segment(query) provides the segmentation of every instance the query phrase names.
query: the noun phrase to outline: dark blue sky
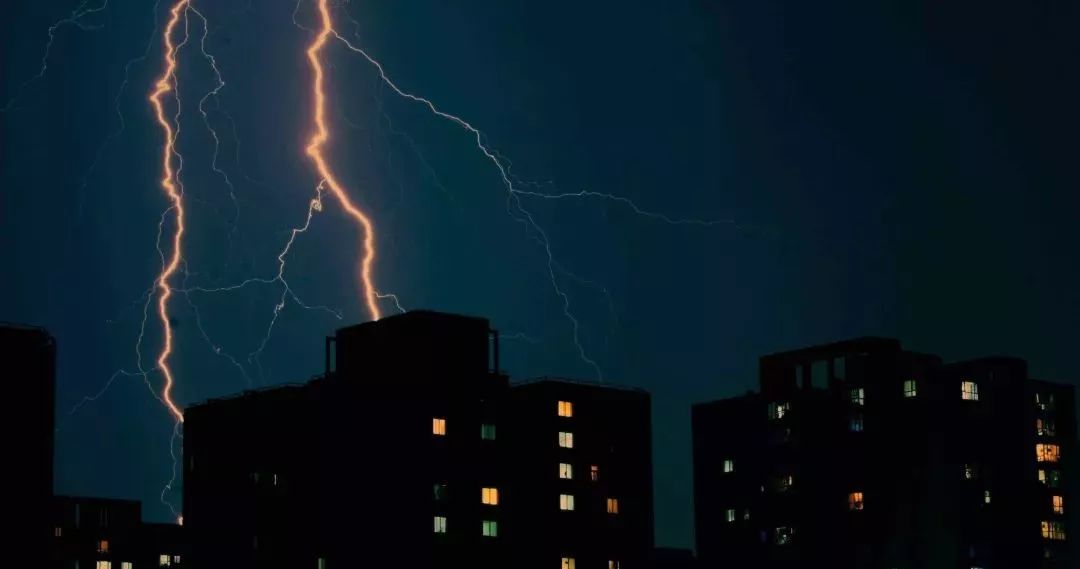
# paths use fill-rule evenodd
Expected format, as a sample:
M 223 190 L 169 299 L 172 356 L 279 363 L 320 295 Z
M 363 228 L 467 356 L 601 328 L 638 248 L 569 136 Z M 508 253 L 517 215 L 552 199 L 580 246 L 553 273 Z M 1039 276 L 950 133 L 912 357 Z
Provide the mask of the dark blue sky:
M 1080 5 L 1062 0 L 1019 3 L 822 0 L 597 2 L 468 0 L 455 2 L 349 2 L 338 15 L 339 29 L 353 33 L 402 88 L 423 95 L 482 129 L 527 189 L 610 192 L 675 218 L 734 219 L 739 226 L 669 225 L 599 198 L 525 202 L 548 233 L 585 349 L 612 382 L 646 388 L 654 394 L 658 542 L 685 546 L 692 540 L 688 406 L 694 402 L 738 394 L 756 384 L 757 355 L 862 334 L 898 336 L 910 347 L 954 359 L 996 353 L 1028 357 L 1037 376 L 1074 383 L 1080 282 L 1078 173 Z M 84 396 L 97 394 L 116 370 L 133 371 L 143 297 L 160 265 L 153 241 L 165 201 L 157 186 L 160 136 L 145 98 L 162 56 L 156 32 L 165 12 L 147 0 L 110 0 L 108 9 L 57 31 L 44 77 L 23 85 L 38 72 L 49 26 L 78 3 L 18 0 L 0 24 L 3 147 L 0 156 L 0 318 L 46 325 L 59 339 L 57 491 L 142 499 L 149 518 L 168 517 L 157 496 L 169 473 L 170 418 L 137 377 L 118 376 L 107 393 L 68 416 Z M 512 375 L 596 375 L 577 355 L 568 321 L 550 283 L 543 249 L 506 213 L 506 195 L 496 172 L 464 131 L 388 91 L 366 61 L 336 45 L 328 49 L 333 161 L 354 197 L 373 213 L 380 234 L 379 288 L 399 295 L 404 305 L 487 315 L 500 330 L 529 337 L 506 342 L 505 361 Z M 185 253 L 188 287 L 218 287 L 276 275 L 276 255 L 303 216 L 317 180 L 301 152 L 309 129 L 309 71 L 303 52 L 311 36 L 292 24 L 293 1 L 195 1 L 211 23 L 205 48 L 215 55 L 227 86 L 204 106 L 221 142 L 217 163 L 235 189 L 211 169 L 214 142 L 196 106 L 214 80 L 198 48 L 199 20 L 191 20 L 193 39 L 180 54 L 181 150 L 190 224 Z M 178 399 L 185 404 L 255 386 L 302 380 L 319 371 L 323 335 L 363 317 L 354 280 L 358 233 L 332 204 L 295 243 L 285 275 L 294 292 L 308 304 L 331 306 L 341 317 L 287 303 L 261 356 L 254 358 L 282 291 L 279 282 L 214 294 L 193 292 L 176 300 Z M 151 319 L 143 347 L 150 362 L 161 339 Z M 304 1 L 297 21 L 310 25 L 313 6 Z

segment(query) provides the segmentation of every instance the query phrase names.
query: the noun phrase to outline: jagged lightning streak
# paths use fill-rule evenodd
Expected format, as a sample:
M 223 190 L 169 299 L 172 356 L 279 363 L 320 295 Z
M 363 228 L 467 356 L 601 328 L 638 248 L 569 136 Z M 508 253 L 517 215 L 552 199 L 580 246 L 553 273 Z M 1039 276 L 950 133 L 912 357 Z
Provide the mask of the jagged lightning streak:
M 183 162 L 174 170 L 173 157 L 179 157 L 175 148 L 177 131 L 166 117 L 164 104 L 161 97 L 176 90 L 177 45 L 173 42 L 173 32 L 190 5 L 190 0 L 177 0 L 170 10 L 170 17 L 163 32 L 164 56 L 164 69 L 155 82 L 155 87 L 149 98 L 164 136 L 162 155 L 162 176 L 160 184 L 171 204 L 170 208 L 175 214 L 175 226 L 172 237 L 172 251 L 155 281 L 159 292 L 157 310 L 164 336 L 163 345 L 156 362 L 165 378 L 165 384 L 161 393 L 162 399 L 178 425 L 184 421 L 183 414 L 172 398 L 171 393 L 176 381 L 168 362 L 173 350 L 173 332 L 168 313 L 169 300 L 173 292 L 169 281 L 179 268 L 182 256 L 182 240 L 185 227 L 183 194 L 177 178 L 177 173 Z M 179 108 L 179 98 L 175 99 Z
M 373 280 L 373 267 L 376 255 L 374 226 L 369 216 L 355 206 L 332 172 L 323 154 L 323 147 L 329 140 L 330 133 L 326 123 L 325 112 L 324 72 L 320 55 L 330 36 L 337 35 L 333 28 L 333 24 L 327 0 L 318 0 L 318 5 L 321 27 L 312 43 L 307 50 L 307 56 L 313 72 L 312 94 L 314 107 L 313 111 L 315 131 L 309 141 L 306 152 L 313 162 L 322 180 L 347 213 L 361 226 L 363 233 L 363 254 L 360 270 L 362 294 L 369 313 L 374 320 L 381 319 L 381 311 L 378 304 L 379 294 L 376 290 Z

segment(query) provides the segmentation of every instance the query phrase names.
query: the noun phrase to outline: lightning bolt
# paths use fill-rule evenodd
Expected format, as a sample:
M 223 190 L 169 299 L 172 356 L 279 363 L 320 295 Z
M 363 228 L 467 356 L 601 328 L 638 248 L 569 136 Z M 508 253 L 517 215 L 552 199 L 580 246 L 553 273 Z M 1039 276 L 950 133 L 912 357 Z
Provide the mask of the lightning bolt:
M 353 203 L 333 173 L 323 154 L 323 147 L 329 141 L 330 135 L 325 116 L 326 96 L 324 90 L 324 70 L 320 56 L 323 49 L 331 35 L 338 35 L 334 32 L 332 18 L 326 0 L 318 0 L 318 5 L 321 27 L 307 51 L 307 56 L 313 72 L 312 97 L 314 107 L 313 111 L 315 132 L 309 140 L 306 151 L 324 183 L 342 207 L 360 226 L 363 232 L 363 254 L 360 265 L 361 292 L 370 315 L 375 320 L 381 319 L 381 311 L 378 304 L 379 294 L 376 290 L 373 280 L 373 267 L 376 255 L 374 226 L 370 218 Z
M 174 348 L 173 342 L 174 338 L 168 312 L 169 301 L 173 293 L 170 280 L 179 268 L 182 256 L 182 240 L 185 228 L 183 190 L 178 175 L 183 166 L 182 159 L 175 147 L 179 129 L 180 102 L 176 86 L 177 51 L 181 45 L 174 45 L 173 34 L 182 16 L 185 16 L 185 44 L 188 38 L 186 30 L 186 15 L 191 0 L 178 0 L 169 11 L 170 16 L 163 33 L 164 55 L 163 69 L 149 98 L 164 138 L 162 154 L 162 175 L 160 185 L 171 204 L 169 210 L 174 212 L 175 227 L 173 231 L 171 253 L 166 261 L 164 254 L 162 269 L 155 280 L 158 291 L 157 311 L 164 337 L 163 344 L 156 362 L 166 381 L 161 393 L 162 399 L 178 425 L 184 421 L 182 412 L 172 398 L 172 391 L 176 380 L 168 363 Z M 163 97 L 172 92 L 178 109 L 173 119 L 176 126 L 166 117 Z M 165 219 L 163 214 L 159 228 L 159 235 Z M 174 158 L 178 161 L 174 169 Z

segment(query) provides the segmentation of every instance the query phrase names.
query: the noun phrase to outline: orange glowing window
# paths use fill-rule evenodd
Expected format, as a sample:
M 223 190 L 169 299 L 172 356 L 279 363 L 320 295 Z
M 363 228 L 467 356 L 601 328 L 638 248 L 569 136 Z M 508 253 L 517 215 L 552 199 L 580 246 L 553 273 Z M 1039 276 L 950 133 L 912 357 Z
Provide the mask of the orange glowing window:
M 568 401 L 558 401 L 558 416 L 563 417 L 573 417 L 573 403 Z
M 576 569 L 575 558 L 571 557 L 561 557 L 561 569 Z
M 498 489 L 494 487 L 484 487 L 482 490 L 482 503 L 486 505 L 498 505 L 499 501 L 499 496 Z
M 620 562 L 617 560 L 609 560 L 608 563 L 608 569 L 620 569 Z
M 1052 498 L 1052 502 L 1053 512 L 1057 514 L 1064 514 L 1064 500 L 1063 496 L 1055 495 Z
M 854 511 L 862 511 L 864 508 L 864 496 L 862 492 L 853 492 L 849 494 L 848 500 L 849 506 L 849 510 Z
M 109 553 L 109 544 L 108 540 L 99 540 L 97 547 L 97 553 Z
M 446 436 L 446 419 L 437 417 L 433 419 L 433 435 L 440 436 Z
M 612 514 L 619 514 L 619 503 L 618 499 L 614 498 L 607 498 L 607 513 Z
M 1036 457 L 1038 462 L 1059 462 L 1060 458 L 1060 447 L 1055 444 L 1040 444 L 1042 443 L 1036 445 Z

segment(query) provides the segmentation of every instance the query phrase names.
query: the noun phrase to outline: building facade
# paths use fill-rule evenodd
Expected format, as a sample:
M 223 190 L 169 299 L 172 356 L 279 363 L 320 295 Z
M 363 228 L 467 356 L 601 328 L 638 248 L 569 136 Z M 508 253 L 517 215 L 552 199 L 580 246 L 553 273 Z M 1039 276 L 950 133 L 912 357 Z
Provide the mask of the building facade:
M 938 357 L 904 351 L 896 340 L 866 338 L 761 357 L 759 392 L 695 406 L 692 411 L 696 534 L 699 559 L 704 567 L 997 568 L 1072 567 L 1074 562 L 1068 540 L 1071 463 L 1077 436 L 1073 388 L 1029 379 L 1022 359 L 994 358 L 944 365 Z
M 6 397 L 18 407 L 0 415 L 0 429 L 6 460 L 18 467 L 5 470 L 5 479 L 15 491 L 9 493 L 6 509 L 11 520 L 18 520 L 6 536 L 19 545 L 19 555 L 26 554 L 28 562 L 34 563 L 46 558 L 50 544 L 50 503 L 53 491 L 54 415 L 56 342 L 44 329 L 15 325 L 0 325 L 0 356 L 4 363 L 2 377 Z

